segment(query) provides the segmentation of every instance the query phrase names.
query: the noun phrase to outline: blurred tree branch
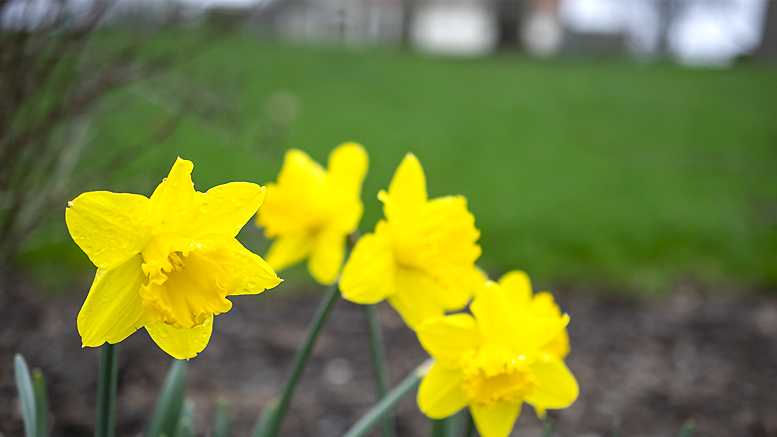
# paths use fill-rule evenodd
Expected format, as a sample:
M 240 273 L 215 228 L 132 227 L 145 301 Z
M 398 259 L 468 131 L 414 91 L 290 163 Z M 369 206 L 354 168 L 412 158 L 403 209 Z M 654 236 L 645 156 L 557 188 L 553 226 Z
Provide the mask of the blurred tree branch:
M 40 222 L 47 211 L 56 206 L 64 207 L 65 188 L 84 145 L 91 110 L 107 93 L 116 88 L 163 72 L 178 59 L 188 56 L 214 40 L 212 32 L 206 32 L 190 47 L 176 48 L 175 52 L 150 56 L 142 52 L 145 43 L 182 20 L 181 10 L 177 3 L 167 2 L 163 19 L 154 24 L 118 30 L 125 33 L 119 45 L 100 43 L 95 36 L 108 30 L 107 24 L 118 3 L 108 0 L 0 0 L 0 267 L 5 266 L 17 251 L 21 242 Z

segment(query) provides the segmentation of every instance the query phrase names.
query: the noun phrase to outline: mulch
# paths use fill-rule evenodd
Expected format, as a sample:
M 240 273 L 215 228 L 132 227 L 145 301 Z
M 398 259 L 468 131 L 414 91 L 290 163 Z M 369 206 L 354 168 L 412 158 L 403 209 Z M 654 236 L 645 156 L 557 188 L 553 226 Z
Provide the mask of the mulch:
M 777 294 L 703 293 L 685 285 L 661 299 L 605 297 L 566 290 L 555 294 L 563 310 L 571 315 L 569 330 L 572 352 L 566 361 L 581 385 L 581 396 L 570 409 L 549 412 L 557 436 L 610 436 L 615 423 L 622 436 L 675 436 L 687 419 L 696 421 L 696 436 L 777 436 Z M 196 435 L 209 436 L 217 401 L 224 398 L 234 419 L 234 436 L 248 436 L 263 405 L 277 395 L 296 349 L 321 297 L 321 293 L 277 290 L 262 295 L 233 297 L 234 309 L 216 317 L 214 333 L 206 350 L 188 363 L 187 397 L 194 403 Z M 77 295 L 44 295 L 25 282 L 2 277 L 0 293 L 0 436 L 22 436 L 23 429 L 13 375 L 13 353 L 22 353 L 30 366 L 40 368 L 46 377 L 50 401 L 52 436 L 92 436 L 99 349 L 81 348 L 75 320 L 87 288 Z M 282 436 L 338 437 L 376 402 L 363 308 L 341 300 L 336 306 L 317 345 L 294 398 L 292 407 L 282 430 Z M 171 361 L 141 329 L 120 345 L 116 436 L 141 436 Z M 387 304 L 378 307 L 385 338 L 392 382 L 396 383 L 427 357 L 414 335 Z M 395 418 L 399 437 L 428 435 L 429 424 L 410 398 L 401 403 Z M 540 436 L 543 427 L 530 407 L 525 406 L 514 431 L 513 436 Z

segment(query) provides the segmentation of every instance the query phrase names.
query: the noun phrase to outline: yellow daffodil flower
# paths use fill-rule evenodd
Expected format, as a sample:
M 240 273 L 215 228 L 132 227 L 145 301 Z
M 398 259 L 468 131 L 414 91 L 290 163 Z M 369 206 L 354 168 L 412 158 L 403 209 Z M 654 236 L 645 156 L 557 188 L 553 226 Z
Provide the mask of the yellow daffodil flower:
M 421 383 L 418 394 L 418 407 L 430 418 L 445 418 L 468 405 L 480 434 L 484 437 L 506 437 L 510 432 L 524 402 L 531 404 L 540 417 L 544 417 L 546 409 L 558 409 L 567 407 L 577 398 L 579 390 L 577 382 L 563 361 L 569 350 L 566 328 L 570 317 L 562 314 L 549 293 L 539 293 L 533 296 L 528 278 L 523 272 L 510 272 L 497 283 L 487 282 L 484 288 L 478 292 L 471 306 L 472 315 L 461 313 L 428 322 L 416 330 L 421 344 L 437 360 Z
M 410 327 L 415 328 L 427 319 L 443 317 L 445 310 L 458 310 L 465 306 L 472 295 L 480 275 L 473 264 L 482 251 L 476 243 L 480 232 L 475 228 L 473 215 L 467 210 L 466 199 L 461 196 L 449 196 L 428 200 L 423 170 L 415 155 L 408 154 L 398 168 L 390 184 L 388 192 L 381 191 L 378 196 L 383 203 L 386 220 L 381 220 L 377 225 L 374 233 L 365 235 L 357 242 L 343 271 L 340 287 L 343 297 L 356 303 L 371 304 L 387 298 Z
M 253 183 L 235 182 L 217 186 L 204 193 L 195 191 L 191 178 L 192 162 L 178 158 L 167 177 L 155 190 L 150 198 L 135 194 L 103 192 L 87 192 L 68 203 L 65 218 L 71 236 L 98 269 L 93 283 L 77 319 L 78 328 L 84 346 L 96 347 L 106 342 L 113 344 L 120 342 L 141 327 L 145 327 L 153 340 L 166 352 L 177 359 L 189 359 L 201 352 L 208 343 L 212 330 L 213 316 L 230 310 L 232 304 L 227 296 L 259 293 L 280 283 L 280 279 L 263 259 L 244 248 L 234 237 L 260 206 L 264 198 L 264 188 Z
M 363 213 L 363 205 L 360 199 L 362 183 L 368 167 L 368 157 L 366 151 L 357 143 L 346 143 L 334 149 L 329 156 L 328 170 L 324 169 L 304 152 L 292 149 L 286 153 L 283 166 L 276 184 L 268 183 L 266 199 L 257 216 L 257 224 L 264 227 L 267 238 L 276 238 L 266 257 L 267 262 L 278 271 L 308 258 L 308 268 L 314 279 L 323 284 L 331 284 L 342 268 L 347 236 L 356 229 Z

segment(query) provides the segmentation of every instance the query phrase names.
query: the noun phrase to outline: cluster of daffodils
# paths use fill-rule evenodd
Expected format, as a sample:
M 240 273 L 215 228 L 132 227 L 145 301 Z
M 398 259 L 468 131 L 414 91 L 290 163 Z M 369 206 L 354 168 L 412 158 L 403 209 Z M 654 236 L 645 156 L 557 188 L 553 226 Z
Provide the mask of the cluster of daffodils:
M 195 191 L 191 180 L 192 162 L 180 159 L 151 196 L 89 191 L 69 203 L 65 218 L 72 237 L 99 270 L 77 320 L 84 347 L 118 343 L 142 326 L 162 349 L 177 359 L 189 359 L 201 352 L 209 340 L 214 316 L 229 311 L 232 305 L 228 296 L 259 293 L 282 282 L 275 272 L 305 260 L 312 277 L 322 284 L 338 284 L 343 298 L 363 305 L 387 300 L 417 334 L 421 344 L 435 360 L 418 390 L 418 406 L 429 418 L 445 418 L 468 406 L 477 427 L 483 437 L 504 437 L 508 435 L 525 401 L 543 418 L 547 409 L 567 408 L 578 396 L 578 385 L 563 361 L 569 350 L 566 328 L 570 317 L 562 313 L 549 293 L 532 294 L 529 278 L 517 270 L 493 283 L 474 265 L 481 253 L 473 216 L 462 195 L 428 199 L 424 172 L 417 158 L 410 153 L 402 161 L 386 191 L 378 192 L 386 218 L 378 222 L 373 232 L 358 238 L 348 258 L 345 250 L 362 217 L 361 187 L 368 168 L 368 156 L 360 145 L 348 142 L 333 150 L 326 170 L 300 150 L 289 150 L 276 183 L 261 186 L 241 181 L 220 185 L 204 193 Z M 234 237 L 253 215 L 267 237 L 274 240 L 265 260 L 243 247 Z

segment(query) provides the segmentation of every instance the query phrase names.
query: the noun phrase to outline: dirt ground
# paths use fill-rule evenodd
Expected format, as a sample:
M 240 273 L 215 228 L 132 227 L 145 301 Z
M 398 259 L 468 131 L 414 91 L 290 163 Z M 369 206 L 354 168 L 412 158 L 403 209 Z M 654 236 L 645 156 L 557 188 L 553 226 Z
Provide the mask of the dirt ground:
M 610 436 L 612 424 L 619 421 L 622 436 L 674 436 L 689 417 L 696 421 L 696 436 L 777 436 L 777 294 L 734 297 L 729 294 L 706 296 L 688 286 L 663 299 L 651 301 L 583 295 L 568 291 L 555 293 L 561 306 L 571 317 L 569 328 L 572 350 L 567 363 L 580 382 L 581 395 L 571 408 L 549 413 L 556 426 L 555 436 Z M 215 330 L 206 351 L 189 362 L 188 396 L 195 404 L 195 425 L 198 435 L 208 436 L 218 398 L 226 398 L 235 421 L 233 436 L 247 436 L 263 404 L 277 395 L 296 348 L 322 294 L 279 292 L 237 297 L 232 311 L 215 318 Z M 0 434 L 7 437 L 24 435 L 13 377 L 13 353 L 22 352 L 30 366 L 43 369 L 48 385 L 53 436 L 92 436 L 99 350 L 81 348 L 75 319 L 86 292 L 73 297 L 45 297 L 19 282 L 2 279 L 0 294 Z M 376 401 L 363 308 L 341 300 L 334 309 L 299 387 L 281 435 L 338 437 Z M 117 436 L 141 436 L 171 360 L 141 329 L 120 345 Z M 380 304 L 379 312 L 384 330 L 392 382 L 396 383 L 427 357 L 414 336 L 388 305 Z M 409 398 L 397 409 L 396 422 L 399 436 L 427 436 L 429 424 Z M 512 436 L 539 436 L 542 425 L 529 406 L 524 408 Z

